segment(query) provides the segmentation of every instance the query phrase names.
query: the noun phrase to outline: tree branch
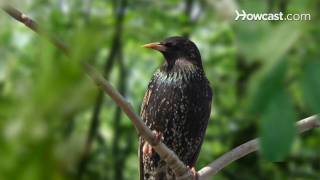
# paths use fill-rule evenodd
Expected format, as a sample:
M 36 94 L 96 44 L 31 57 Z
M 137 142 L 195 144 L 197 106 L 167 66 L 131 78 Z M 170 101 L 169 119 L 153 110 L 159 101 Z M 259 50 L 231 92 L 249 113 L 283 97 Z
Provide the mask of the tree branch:
M 176 154 L 171 150 L 167 146 L 161 142 L 157 141 L 156 137 L 150 129 L 145 125 L 140 117 L 134 111 L 132 107 L 117 90 L 114 89 L 109 82 L 108 82 L 89 65 L 85 63 L 84 67 L 90 78 L 92 78 L 95 83 L 106 93 L 110 96 L 113 100 L 127 115 L 134 125 L 138 132 L 145 140 L 151 144 L 155 151 L 159 154 L 161 158 L 167 162 L 169 166 L 176 174 L 177 178 L 186 179 L 191 179 L 192 174 L 182 161 L 180 161 Z
M 64 44 L 56 38 L 48 34 L 47 32 L 40 28 L 36 22 L 15 8 L 9 5 L 7 5 L 1 8 L 6 12 L 6 13 L 32 30 L 37 33 L 50 40 L 53 45 L 57 47 L 57 49 L 61 50 L 65 55 L 69 56 L 69 48 Z
M 198 171 L 200 178 L 200 180 L 205 180 L 215 175 L 216 174 L 225 167 L 231 163 L 249 154 L 258 150 L 259 148 L 259 141 L 256 137 L 256 139 L 251 140 L 237 147 L 221 156 L 207 166 Z M 320 127 L 320 120 L 318 116 L 315 115 L 304 119 L 297 122 L 297 129 L 298 127 L 300 133 L 302 133 L 309 130 Z

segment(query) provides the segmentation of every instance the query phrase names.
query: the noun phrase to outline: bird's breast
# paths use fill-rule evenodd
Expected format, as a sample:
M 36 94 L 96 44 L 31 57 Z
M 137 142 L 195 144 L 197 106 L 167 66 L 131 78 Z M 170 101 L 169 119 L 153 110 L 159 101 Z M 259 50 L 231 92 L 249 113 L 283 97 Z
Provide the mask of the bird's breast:
M 149 84 L 148 91 L 146 94 L 144 102 L 144 107 L 146 111 L 142 111 L 148 114 L 147 118 L 151 123 L 150 125 L 156 121 L 162 121 L 161 126 L 168 123 L 168 121 L 173 121 L 178 122 L 185 123 L 186 120 L 192 120 L 189 115 L 191 114 L 199 109 L 200 112 L 203 107 L 202 103 L 206 103 L 211 100 L 211 91 L 207 80 L 203 73 L 203 71 L 199 71 L 191 69 L 181 69 L 181 70 L 168 73 L 160 70 L 155 73 L 150 83 Z M 151 119 L 155 119 L 151 121 Z

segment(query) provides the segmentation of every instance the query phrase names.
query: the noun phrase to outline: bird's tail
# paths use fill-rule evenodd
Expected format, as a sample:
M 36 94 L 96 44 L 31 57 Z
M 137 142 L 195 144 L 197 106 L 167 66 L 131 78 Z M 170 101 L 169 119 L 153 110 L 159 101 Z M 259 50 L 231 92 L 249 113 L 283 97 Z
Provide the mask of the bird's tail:
M 146 176 L 144 177 L 149 177 L 144 179 L 145 180 L 174 180 L 176 179 L 173 172 L 171 172 L 173 171 L 166 166 L 168 165 L 165 165 L 161 166 L 155 169 L 156 170 L 152 172 Z
M 155 176 L 155 180 L 169 180 L 169 179 L 171 180 L 171 178 L 168 177 L 171 177 L 167 175 L 169 175 L 167 165 L 163 165 L 165 166 L 162 166 L 156 169 L 158 170 L 155 171 L 154 178 Z

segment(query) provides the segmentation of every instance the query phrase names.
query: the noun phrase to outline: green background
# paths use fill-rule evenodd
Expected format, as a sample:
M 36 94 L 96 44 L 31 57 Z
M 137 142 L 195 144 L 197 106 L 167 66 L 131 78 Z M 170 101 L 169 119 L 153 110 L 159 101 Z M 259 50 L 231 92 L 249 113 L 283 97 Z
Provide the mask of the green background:
M 241 179 L 245 180 L 266 179 L 320 179 L 320 131 L 316 129 L 306 133 L 302 136 L 297 136 L 293 122 L 320 112 L 320 0 L 273 0 L 255 1 L 243 0 L 239 1 L 227 0 L 170 0 L 157 1 L 145 0 L 70 0 L 28 0 L 13 5 L 35 20 L 41 27 L 70 47 L 71 56 L 67 57 L 45 38 L 39 36 L 7 15 L 4 11 L 0 12 L 0 179 L 7 180 L 118 179 L 138 179 L 137 134 L 128 118 L 118 109 L 110 98 L 102 95 L 94 84 L 81 68 L 81 61 L 86 61 L 96 67 L 126 98 L 138 114 L 143 96 L 149 80 L 156 69 L 164 61 L 160 53 L 142 48 L 143 44 L 161 40 L 172 35 L 188 35 L 199 47 L 207 76 L 214 91 L 214 98 L 209 126 L 197 165 L 199 169 L 229 150 L 257 136 L 262 137 L 262 152 L 251 154 L 229 165 L 217 175 L 214 179 Z M 309 13 L 312 20 L 300 21 L 234 21 L 235 9 L 244 10 L 248 13 L 266 13 L 277 12 L 302 14 Z

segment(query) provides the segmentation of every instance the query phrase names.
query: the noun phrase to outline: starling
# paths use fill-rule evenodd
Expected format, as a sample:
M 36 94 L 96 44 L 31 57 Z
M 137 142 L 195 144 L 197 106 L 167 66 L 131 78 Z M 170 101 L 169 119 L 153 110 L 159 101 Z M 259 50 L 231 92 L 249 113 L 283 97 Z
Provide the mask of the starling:
M 160 134 L 164 144 L 174 151 L 179 158 L 190 168 L 195 166 L 205 134 L 211 110 L 212 93 L 209 82 L 205 75 L 199 51 L 195 44 L 187 38 L 181 37 L 170 37 L 160 42 L 147 44 L 143 47 L 154 49 L 160 51 L 163 55 L 165 60 L 163 64 L 154 74 L 149 84 L 142 103 L 141 110 L 141 116 L 143 120 L 150 129 Z M 139 143 L 140 180 L 168 180 L 175 179 L 174 173 L 144 139 L 140 136 Z

